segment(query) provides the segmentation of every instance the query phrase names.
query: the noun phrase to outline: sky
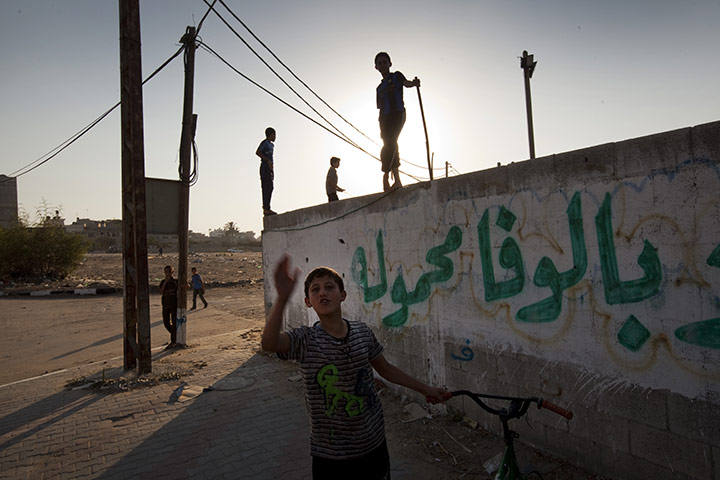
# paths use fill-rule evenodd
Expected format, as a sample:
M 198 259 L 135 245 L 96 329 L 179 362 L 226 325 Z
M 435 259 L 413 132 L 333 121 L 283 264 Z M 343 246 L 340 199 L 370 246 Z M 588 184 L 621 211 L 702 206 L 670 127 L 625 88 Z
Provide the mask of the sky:
M 520 57 L 525 49 L 538 61 L 531 83 L 536 157 L 544 156 L 720 120 L 720 97 L 717 90 L 720 1 L 614 0 L 499 0 L 395 1 L 379 0 L 249 1 L 225 0 L 226 4 L 279 59 L 352 126 L 332 112 L 298 81 L 218 2 L 217 11 L 309 104 L 366 151 L 379 157 L 380 141 L 374 90 L 381 79 L 372 62 L 377 51 L 388 51 L 395 69 L 409 78 L 419 77 L 430 150 L 434 157 L 434 177 L 463 174 L 529 159 L 524 83 Z M 274 211 L 283 213 L 327 202 L 324 185 L 331 155 L 340 157 L 339 185 L 347 190 L 340 199 L 383 191 L 380 163 L 278 101 L 201 48 L 196 53 L 194 111 L 197 115 L 198 180 L 190 192 L 190 229 L 203 234 L 233 221 L 240 231 L 262 232 L 262 209 L 257 148 L 268 125 L 276 128 Z M 118 2 L 109 0 L 1 0 L 0 5 L 0 134 L 3 149 L 0 174 L 8 175 L 42 158 L 104 113 L 120 99 Z M 121 218 L 121 136 L 119 107 L 71 146 L 45 164 L 17 178 L 18 202 L 31 221 L 44 205 L 59 210 L 69 224 L 77 217 L 99 220 Z M 145 170 L 147 177 L 177 179 L 183 96 L 183 68 L 181 55 L 145 85 L 143 91 Z M 197 26 L 209 6 L 202 0 L 140 0 L 143 79 L 148 76 L 178 49 L 187 26 Z M 201 27 L 200 39 L 246 76 L 318 122 L 335 131 L 288 89 L 213 12 Z M 426 143 L 417 89 L 405 89 L 407 121 L 399 141 L 404 185 L 428 180 Z

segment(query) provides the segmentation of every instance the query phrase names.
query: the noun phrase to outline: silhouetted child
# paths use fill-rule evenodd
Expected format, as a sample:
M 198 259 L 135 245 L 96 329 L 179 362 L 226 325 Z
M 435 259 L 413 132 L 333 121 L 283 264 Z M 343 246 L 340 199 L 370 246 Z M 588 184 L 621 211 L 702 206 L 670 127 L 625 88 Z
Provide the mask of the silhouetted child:
M 340 158 L 336 157 L 331 157 L 330 162 L 331 167 L 329 169 L 326 178 L 326 192 L 328 197 L 328 201 L 331 202 L 339 200 L 338 197 L 337 192 L 344 192 L 345 190 L 338 186 L 338 180 L 337 169 L 340 163 Z
M 204 298 L 205 289 L 204 282 L 201 276 L 197 272 L 197 268 L 192 266 L 191 271 L 192 273 L 190 285 L 193 290 L 193 302 L 191 310 L 195 310 L 197 297 L 199 296 L 204 305 L 204 309 L 208 306 L 208 302 Z
M 411 81 L 406 79 L 400 71 L 390 72 L 391 62 L 389 54 L 385 52 L 380 52 L 375 57 L 375 67 L 383 77 L 376 90 L 377 100 L 377 107 L 379 111 L 379 122 L 381 137 L 383 141 L 383 146 L 381 152 L 381 159 L 383 175 L 383 190 L 387 192 L 390 188 L 388 179 L 389 173 L 392 172 L 394 183 L 392 188 L 397 188 L 402 186 L 399 176 L 400 161 L 398 139 L 404 125 L 406 117 L 403 96 L 403 87 L 420 87 L 420 80 L 416 77 Z
M 164 325 L 170 334 L 170 342 L 166 348 L 172 348 L 176 346 L 177 322 L 178 288 L 178 281 L 172 277 L 173 273 L 173 268 L 169 265 L 164 267 L 164 274 L 165 278 L 160 282 L 160 292 L 162 299 L 162 316 Z
M 268 351 L 277 352 L 279 358 L 299 361 L 306 391 L 305 401 L 311 421 L 311 447 L 313 480 L 347 478 L 370 480 L 388 479 L 390 470 L 389 456 L 385 437 L 383 412 L 375 386 L 373 369 L 386 380 L 412 389 L 424 395 L 427 402 L 436 403 L 448 400 L 452 396 L 447 390 L 427 385 L 388 362 L 383 355 L 383 347 L 376 339 L 372 331 L 365 323 L 345 320 L 342 316 L 341 304 L 346 298 L 343 280 L 337 272 L 327 267 L 317 267 L 305 279 L 305 305 L 314 309 L 320 320 L 311 327 L 302 326 L 286 332 L 282 330 L 284 308 L 302 272 L 297 268 L 291 275 L 289 267 L 289 257 L 284 256 L 275 269 L 274 276 L 277 298 L 266 321 L 262 336 L 262 347 Z
M 272 210 L 270 206 L 272 193 L 274 188 L 274 161 L 273 157 L 274 151 L 274 142 L 276 138 L 276 132 L 272 127 L 268 127 L 265 131 L 266 138 L 260 144 L 256 151 L 256 155 L 261 158 L 260 172 L 263 207 L 263 212 L 265 216 L 277 214 Z

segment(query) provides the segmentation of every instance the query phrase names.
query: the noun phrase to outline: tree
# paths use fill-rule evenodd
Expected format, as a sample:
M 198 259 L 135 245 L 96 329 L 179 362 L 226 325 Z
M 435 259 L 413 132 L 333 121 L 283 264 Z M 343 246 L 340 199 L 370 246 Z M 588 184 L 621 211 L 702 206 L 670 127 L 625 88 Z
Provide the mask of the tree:
M 235 222 L 230 221 L 225 224 L 223 228 L 224 235 L 231 237 L 233 240 L 239 232 L 239 231 L 235 223 Z
M 0 228 L 0 276 L 9 276 L 14 278 L 27 277 L 39 277 L 64 278 L 79 265 L 87 251 L 89 242 L 81 236 L 65 232 L 59 209 L 55 209 L 53 216 L 48 215 L 48 210 L 53 210 L 43 198 L 43 203 L 36 213 L 37 223 L 32 226 L 20 223 L 10 228 Z

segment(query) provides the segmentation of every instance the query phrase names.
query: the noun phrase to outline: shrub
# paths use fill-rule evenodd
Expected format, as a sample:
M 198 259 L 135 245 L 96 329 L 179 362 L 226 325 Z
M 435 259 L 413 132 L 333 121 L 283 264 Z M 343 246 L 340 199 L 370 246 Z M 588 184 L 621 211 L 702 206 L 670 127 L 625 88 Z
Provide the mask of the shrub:
M 0 228 L 0 276 L 18 278 L 64 278 L 68 275 L 79 265 L 88 249 L 88 241 L 82 237 L 65 232 L 61 227 L 46 225 L 30 228 L 19 225 L 8 228 Z

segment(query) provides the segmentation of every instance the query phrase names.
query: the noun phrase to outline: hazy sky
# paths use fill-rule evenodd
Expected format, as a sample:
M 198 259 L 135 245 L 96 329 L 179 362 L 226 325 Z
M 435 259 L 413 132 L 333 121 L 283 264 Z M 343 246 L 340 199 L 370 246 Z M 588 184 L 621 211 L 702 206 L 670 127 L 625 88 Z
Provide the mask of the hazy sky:
M 720 1 L 611 0 L 603 1 L 424 1 L 248 1 L 224 0 L 252 31 L 318 95 L 375 142 L 380 143 L 374 92 L 381 77 L 372 64 L 375 53 L 384 49 L 391 54 L 394 69 L 419 78 L 431 150 L 435 155 L 436 178 L 444 175 L 446 161 L 452 165 L 451 174 L 475 171 L 529 158 L 524 91 L 519 58 L 526 49 L 539 61 L 531 82 L 537 157 L 715 121 L 720 117 L 718 46 L 720 42 Z M 338 183 L 354 196 L 382 191 L 380 163 L 302 117 L 238 75 L 201 48 L 197 53 L 194 112 L 198 114 L 199 181 L 191 190 L 190 229 L 205 233 L 233 220 L 241 230 L 263 230 L 258 158 L 254 153 L 268 125 L 277 129 L 274 211 L 285 212 L 327 202 L 324 183 L 331 155 L 342 157 Z M 3 150 L 0 173 L 9 174 L 38 159 L 90 123 L 120 99 L 118 2 L 109 0 L 1 0 L 0 5 L 0 128 Z M 19 203 L 32 218 L 41 201 L 60 208 L 68 223 L 78 217 L 121 218 L 120 108 L 49 163 L 17 179 Z M 182 110 L 183 78 L 182 56 L 178 58 L 144 87 L 145 166 L 148 177 L 176 179 Z M 187 25 L 197 25 L 208 7 L 202 0 L 141 0 L 143 79 L 175 52 Z M 201 39 L 240 71 L 318 121 L 324 122 L 291 93 L 212 12 L 200 30 Z M 402 170 L 417 177 L 428 177 L 426 166 L 426 148 L 416 89 L 405 89 L 408 118 L 400 142 Z M 380 150 L 317 101 L 218 3 L 218 11 L 294 88 L 339 129 L 376 156 Z M 403 175 L 406 184 L 416 181 Z

